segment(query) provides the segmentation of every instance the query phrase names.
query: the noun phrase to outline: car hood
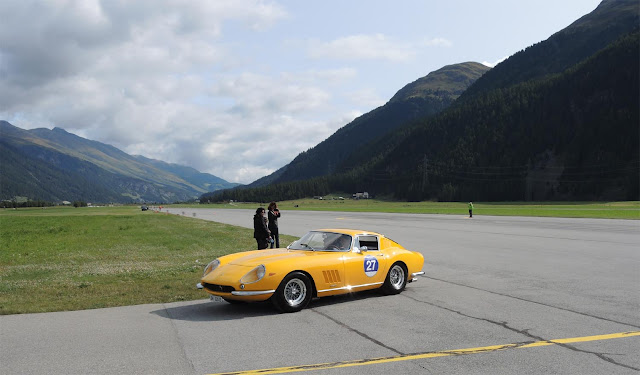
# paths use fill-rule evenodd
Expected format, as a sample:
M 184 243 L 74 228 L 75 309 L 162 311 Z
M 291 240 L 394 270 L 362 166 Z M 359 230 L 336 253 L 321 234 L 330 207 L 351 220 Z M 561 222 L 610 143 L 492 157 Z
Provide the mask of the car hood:
M 228 263 L 232 265 L 254 267 L 264 263 L 264 265 L 275 262 L 310 256 L 314 256 L 317 252 L 296 250 L 289 250 L 285 248 L 280 249 L 260 250 L 248 252 L 243 256 L 234 259 Z

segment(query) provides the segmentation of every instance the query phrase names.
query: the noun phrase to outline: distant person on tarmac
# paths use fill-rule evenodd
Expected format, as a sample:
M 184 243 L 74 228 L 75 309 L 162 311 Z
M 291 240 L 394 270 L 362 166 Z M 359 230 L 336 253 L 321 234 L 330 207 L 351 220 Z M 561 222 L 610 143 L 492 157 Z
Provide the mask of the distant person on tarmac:
M 469 217 L 472 218 L 473 216 L 473 212 L 472 214 L 473 208 L 473 203 L 470 201 L 468 204 Z
M 271 202 L 268 207 L 268 228 L 271 233 L 272 240 L 271 244 L 271 248 L 274 248 L 274 241 L 276 248 L 280 248 L 279 236 L 278 219 L 281 215 L 276 202 Z
M 267 226 L 265 214 L 265 210 L 262 206 L 255 210 L 257 211 L 253 218 L 254 226 L 254 237 L 257 242 L 258 250 L 265 249 L 267 248 L 271 238 L 271 234 Z

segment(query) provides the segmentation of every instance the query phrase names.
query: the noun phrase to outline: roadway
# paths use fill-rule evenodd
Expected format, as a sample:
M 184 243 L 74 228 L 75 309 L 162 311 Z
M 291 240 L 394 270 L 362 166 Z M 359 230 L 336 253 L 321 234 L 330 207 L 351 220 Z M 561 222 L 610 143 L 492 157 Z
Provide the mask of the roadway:
M 298 236 L 311 229 L 339 227 L 380 231 L 410 249 L 424 253 L 426 275 L 397 296 L 384 296 L 371 292 L 314 300 L 308 309 L 292 314 L 276 314 L 269 304 L 232 305 L 204 300 L 68 312 L 0 316 L 0 366 L 6 374 L 148 374 L 210 374 L 265 369 L 275 373 L 307 370 L 313 374 L 386 374 L 390 373 L 477 374 L 638 374 L 640 368 L 640 222 L 620 220 L 541 218 L 434 215 L 284 211 L 280 222 L 281 232 Z M 169 213 L 248 227 L 252 226 L 252 210 L 196 209 L 171 209 Z

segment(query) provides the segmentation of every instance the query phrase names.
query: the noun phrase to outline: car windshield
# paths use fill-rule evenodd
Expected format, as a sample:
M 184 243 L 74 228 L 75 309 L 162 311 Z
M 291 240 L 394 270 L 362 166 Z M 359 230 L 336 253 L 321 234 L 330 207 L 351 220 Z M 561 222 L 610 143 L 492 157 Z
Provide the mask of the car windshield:
M 288 248 L 294 250 L 323 251 L 349 251 L 351 247 L 352 237 L 349 235 L 344 234 L 327 232 L 311 231 L 306 234 L 298 240 L 292 243 Z

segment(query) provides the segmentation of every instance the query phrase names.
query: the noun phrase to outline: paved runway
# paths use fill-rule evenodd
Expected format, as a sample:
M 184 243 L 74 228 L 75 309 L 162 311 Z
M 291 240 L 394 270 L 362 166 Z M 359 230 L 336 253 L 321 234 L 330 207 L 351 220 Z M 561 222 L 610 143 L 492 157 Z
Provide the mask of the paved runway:
M 395 297 L 366 292 L 350 296 L 332 297 L 313 301 L 310 308 L 294 314 L 275 314 L 269 304 L 231 305 L 206 300 L 58 313 L 0 316 L 0 368 L 6 374 L 203 374 L 268 369 L 273 373 L 308 370 L 315 374 L 386 374 L 390 373 L 477 374 L 637 374 L 640 370 L 640 221 L 540 218 L 429 215 L 287 211 L 284 206 L 280 232 L 299 236 L 310 229 L 339 227 L 367 229 L 382 232 L 408 248 L 424 253 L 426 275 Z M 252 210 L 173 209 L 170 213 L 244 226 L 252 226 Z

